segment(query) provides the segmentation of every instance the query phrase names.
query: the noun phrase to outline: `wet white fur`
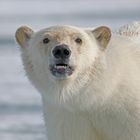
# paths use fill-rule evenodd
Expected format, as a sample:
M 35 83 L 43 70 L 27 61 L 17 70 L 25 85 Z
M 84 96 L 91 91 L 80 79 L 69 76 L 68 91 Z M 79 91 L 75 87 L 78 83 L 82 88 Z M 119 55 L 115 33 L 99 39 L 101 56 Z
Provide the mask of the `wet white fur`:
M 38 44 L 42 34 L 44 31 L 37 32 L 32 37 L 26 48 L 21 48 L 23 61 L 27 74 L 34 85 L 40 91 L 42 96 L 45 120 L 47 128 L 47 132 L 48 140 L 140 140 L 140 36 L 137 34 L 137 41 L 134 41 L 121 32 L 135 32 L 135 24 L 128 28 L 122 28 L 118 32 L 113 34 L 110 42 L 106 50 L 102 52 L 94 38 L 90 34 L 85 34 L 83 29 L 77 29 L 84 36 L 87 41 L 83 50 L 82 54 L 75 53 L 75 55 L 81 55 L 75 60 L 78 66 L 76 71 L 70 79 L 60 81 L 51 76 L 47 65 L 49 56 L 40 51 L 44 51 L 36 47 Z M 138 24 L 137 29 L 140 28 Z

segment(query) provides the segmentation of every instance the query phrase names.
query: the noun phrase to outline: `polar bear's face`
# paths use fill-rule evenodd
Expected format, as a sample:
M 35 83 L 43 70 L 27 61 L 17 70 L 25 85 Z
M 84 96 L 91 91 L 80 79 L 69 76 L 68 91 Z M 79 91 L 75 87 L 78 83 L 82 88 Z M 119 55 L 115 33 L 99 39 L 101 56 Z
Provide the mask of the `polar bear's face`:
M 111 34 L 109 28 L 105 27 L 101 27 L 94 29 L 96 30 L 85 29 L 69 26 L 54 26 L 49 28 L 43 29 L 35 33 L 31 28 L 27 27 L 20 27 L 16 33 L 16 37 L 17 41 L 21 47 L 22 57 L 26 72 L 30 79 L 33 83 L 38 89 L 44 89 L 44 91 L 49 90 L 50 87 L 55 88 L 61 84 L 60 89 L 68 87 L 68 83 L 72 83 L 70 87 L 69 85 L 69 89 L 76 85 L 80 86 L 88 80 L 88 74 L 90 70 L 94 65 L 96 58 L 98 58 L 100 53 L 104 51 L 110 39 Z M 55 87 L 55 83 L 58 82 Z
M 73 76 L 79 72 L 83 72 L 84 70 L 88 70 L 89 67 L 94 64 L 94 62 L 95 58 L 99 56 L 98 55 L 99 50 L 104 49 L 106 46 L 110 38 L 110 30 L 106 27 L 101 27 L 94 30 L 93 31 L 81 29 L 76 27 L 66 26 L 54 26 L 56 27 L 52 27 L 35 32 L 31 29 L 28 27 L 22 27 L 17 30 L 16 34 L 16 38 L 19 44 L 21 45 L 22 49 L 26 49 L 30 58 L 31 64 L 32 62 L 32 67 L 37 68 L 33 70 L 35 71 L 40 69 L 44 69 L 45 73 L 50 73 L 54 78 L 59 79 L 65 79 L 73 77 Z M 100 41 L 98 44 L 98 40 Z M 98 45 L 100 44 L 101 46 Z
M 43 64 L 46 65 L 46 71 L 50 70 L 49 71 L 50 73 L 49 75 L 53 78 L 61 80 L 62 79 L 67 79 L 73 77 L 76 73 L 78 69 L 84 67 L 89 56 L 86 57 L 88 58 L 82 59 L 82 58 L 87 56 L 81 56 L 86 54 L 91 55 L 87 52 L 93 52 L 92 55 L 95 56 L 96 56 L 97 50 L 96 46 L 94 47 L 90 47 L 86 48 L 86 44 L 87 46 L 91 46 L 91 41 L 90 39 L 85 32 L 81 31 L 76 28 L 68 27 L 63 27 L 52 27 L 41 31 L 37 33 L 36 34 L 32 39 L 32 43 L 30 44 L 34 44 L 36 41 L 36 48 L 38 48 L 37 52 L 40 52 L 40 55 L 42 55 L 42 61 L 47 61 Z M 39 35 L 40 37 L 41 35 L 40 40 L 37 40 Z M 84 64 L 83 66 L 80 64 Z

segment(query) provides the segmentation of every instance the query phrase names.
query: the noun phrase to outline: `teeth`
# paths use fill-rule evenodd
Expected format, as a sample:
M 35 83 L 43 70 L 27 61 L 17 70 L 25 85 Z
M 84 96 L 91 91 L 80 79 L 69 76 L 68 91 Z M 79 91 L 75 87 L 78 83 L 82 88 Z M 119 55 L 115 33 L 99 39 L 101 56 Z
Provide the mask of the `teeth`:
M 62 69 L 68 67 L 66 66 L 59 66 L 55 65 L 54 68 L 58 69 Z

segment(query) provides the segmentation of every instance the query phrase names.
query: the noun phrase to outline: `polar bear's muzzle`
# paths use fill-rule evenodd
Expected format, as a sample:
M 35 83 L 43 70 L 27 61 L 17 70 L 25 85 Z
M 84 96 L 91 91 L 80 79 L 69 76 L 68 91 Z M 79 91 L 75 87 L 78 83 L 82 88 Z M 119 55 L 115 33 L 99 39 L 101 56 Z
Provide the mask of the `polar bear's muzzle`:
M 53 48 L 52 52 L 53 58 L 53 64 L 50 65 L 50 70 L 53 76 L 60 78 L 68 77 L 68 76 L 72 75 L 73 72 L 75 68 L 69 63 L 70 61 L 71 51 L 67 45 L 63 44 L 59 45 Z

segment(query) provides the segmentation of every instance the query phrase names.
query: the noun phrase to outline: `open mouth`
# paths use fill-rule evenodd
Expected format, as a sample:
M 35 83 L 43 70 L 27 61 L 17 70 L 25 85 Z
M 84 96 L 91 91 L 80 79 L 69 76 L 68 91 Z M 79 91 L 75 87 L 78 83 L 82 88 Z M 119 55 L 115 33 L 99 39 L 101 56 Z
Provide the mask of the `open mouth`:
M 74 67 L 71 66 L 67 64 L 61 63 L 53 65 L 50 66 L 50 70 L 53 75 L 57 77 L 61 77 L 64 76 L 62 77 L 66 76 L 64 77 L 72 75 L 73 71 L 74 71 Z

